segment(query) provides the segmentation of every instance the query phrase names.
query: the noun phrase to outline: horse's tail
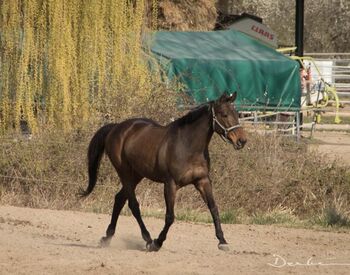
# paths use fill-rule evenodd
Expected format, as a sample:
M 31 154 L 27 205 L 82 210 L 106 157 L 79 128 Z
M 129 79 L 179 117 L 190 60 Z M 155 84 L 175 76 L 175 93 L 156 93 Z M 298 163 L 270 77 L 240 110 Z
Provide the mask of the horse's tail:
M 111 130 L 116 124 L 112 123 L 104 126 L 99 129 L 95 134 L 91 140 L 88 148 L 88 152 L 87 156 L 88 160 L 88 171 L 89 181 L 88 186 L 86 190 L 80 190 L 80 197 L 85 197 L 89 195 L 93 190 L 96 184 L 98 172 L 100 164 L 101 159 L 104 153 L 105 145 L 105 140 L 108 134 Z

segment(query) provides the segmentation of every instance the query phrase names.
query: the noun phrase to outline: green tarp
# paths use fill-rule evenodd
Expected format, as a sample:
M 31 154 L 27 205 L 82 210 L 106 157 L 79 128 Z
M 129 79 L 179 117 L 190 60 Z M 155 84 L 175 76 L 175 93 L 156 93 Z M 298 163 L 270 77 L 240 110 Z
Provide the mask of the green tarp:
M 224 31 L 202 32 L 156 32 L 152 37 L 151 50 L 163 65 L 169 78 L 178 78 L 185 86 L 187 91 L 197 103 L 201 103 L 218 98 L 224 92 L 230 93 L 235 91 L 239 92 L 236 104 L 241 109 L 257 109 L 261 108 L 286 109 L 300 109 L 300 83 L 299 66 L 297 62 L 290 59 L 244 34 L 233 30 Z

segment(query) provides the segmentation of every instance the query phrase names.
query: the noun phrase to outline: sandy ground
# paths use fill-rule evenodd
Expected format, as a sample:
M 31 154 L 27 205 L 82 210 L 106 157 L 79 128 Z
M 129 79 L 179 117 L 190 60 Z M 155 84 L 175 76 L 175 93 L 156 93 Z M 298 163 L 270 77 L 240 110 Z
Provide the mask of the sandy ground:
M 311 230 L 282 228 L 275 226 L 237 225 L 224 225 L 224 231 L 232 249 L 228 252 L 218 250 L 213 227 L 210 225 L 176 222 L 170 230 L 167 241 L 159 252 L 145 252 L 144 243 L 141 238 L 138 226 L 132 217 L 120 217 L 117 234 L 108 248 L 99 248 L 98 243 L 109 221 L 109 215 L 89 213 L 21 208 L 0 205 L 0 274 L 194 274 L 350 274 L 350 232 L 327 232 Z M 153 236 L 157 235 L 164 223 L 160 219 L 146 218 L 145 222 Z
M 350 166 L 350 132 L 330 131 L 315 131 L 313 138 L 313 144 L 310 145 L 310 147 L 313 151 L 315 149 L 322 153 L 326 154 L 326 157 L 331 160 L 336 160 L 340 163 L 345 165 Z
M 66 211 L 60 211 L 0 206 L 0 274 L 134 274 L 306 274 L 350 274 L 350 232 L 339 233 L 300 229 L 292 229 L 273 226 L 241 225 L 223 225 L 226 238 L 230 243 L 231 250 L 227 252 L 218 250 L 213 225 L 208 225 L 178 222 L 174 224 L 162 249 L 156 253 L 145 252 L 145 245 L 140 235 L 140 231 L 137 224 L 132 217 L 120 217 L 116 235 L 109 248 L 102 248 L 98 246 L 100 238 L 104 233 L 110 219 L 109 215 Z M 328 132 L 316 131 L 313 141 L 309 148 L 326 154 L 329 159 L 335 159 L 344 164 L 350 166 L 350 132 Z M 163 225 L 163 220 L 145 218 L 146 224 L 153 237 L 157 236 Z

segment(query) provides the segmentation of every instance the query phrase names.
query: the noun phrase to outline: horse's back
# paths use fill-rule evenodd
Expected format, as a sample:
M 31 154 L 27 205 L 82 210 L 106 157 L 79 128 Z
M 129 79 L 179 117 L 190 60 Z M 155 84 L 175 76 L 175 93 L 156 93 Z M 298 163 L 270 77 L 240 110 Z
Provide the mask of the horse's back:
M 161 180 L 160 174 L 155 175 L 155 171 L 162 170 L 159 166 L 161 153 L 161 148 L 167 134 L 167 129 L 151 119 L 130 119 L 120 123 L 113 128 L 106 140 L 106 152 L 113 164 L 118 170 L 123 169 L 130 169 L 134 172 L 137 172 L 140 176 L 149 178 L 157 181 Z

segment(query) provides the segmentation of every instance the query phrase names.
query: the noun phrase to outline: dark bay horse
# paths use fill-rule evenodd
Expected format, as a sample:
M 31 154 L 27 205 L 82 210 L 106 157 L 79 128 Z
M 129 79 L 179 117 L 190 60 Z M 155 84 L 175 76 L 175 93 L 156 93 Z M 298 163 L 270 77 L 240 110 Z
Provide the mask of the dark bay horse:
M 105 246 L 109 244 L 111 239 L 115 232 L 118 217 L 127 200 L 132 213 L 139 225 L 148 251 L 158 251 L 165 240 L 169 229 L 174 221 L 174 204 L 177 190 L 192 183 L 200 193 L 211 213 L 215 227 L 215 232 L 219 242 L 219 249 L 225 250 L 229 249 L 222 230 L 217 206 L 213 197 L 211 182 L 209 176 L 209 168 L 210 164 L 208 146 L 214 132 L 218 133 L 224 140 L 232 144 L 235 149 L 242 149 L 246 142 L 246 135 L 239 123 L 238 114 L 232 104 L 236 97 L 236 93 L 230 96 L 225 94 L 217 100 L 198 107 L 184 116 L 165 126 L 160 125 L 154 121 L 142 118 L 130 119 L 117 124 L 109 124 L 102 127 L 97 131 L 90 142 L 88 150 L 88 165 L 89 183 L 86 191 L 81 192 L 84 197 L 91 193 L 96 183 L 101 158 L 105 151 L 121 179 L 122 189 L 116 194 L 111 221 L 106 232 L 106 236 L 101 239 L 101 245 Z M 164 194 L 166 205 L 165 225 L 157 239 L 152 239 L 142 219 L 138 202 L 135 195 L 135 189 L 137 185 L 144 177 L 156 182 L 164 183 Z

